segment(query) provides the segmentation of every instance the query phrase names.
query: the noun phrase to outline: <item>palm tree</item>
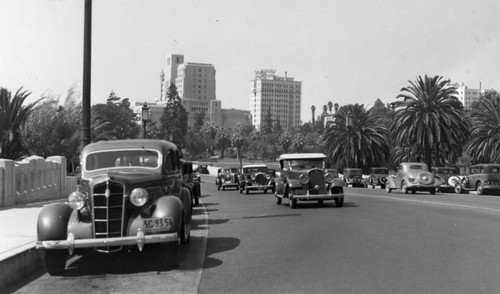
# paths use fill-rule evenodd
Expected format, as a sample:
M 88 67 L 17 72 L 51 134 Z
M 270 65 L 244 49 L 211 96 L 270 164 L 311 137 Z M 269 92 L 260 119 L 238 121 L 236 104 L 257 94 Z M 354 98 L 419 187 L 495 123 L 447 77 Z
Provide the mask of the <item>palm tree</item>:
M 0 88 L 0 158 L 11 159 L 16 159 L 23 155 L 23 151 L 20 132 L 21 127 L 27 120 L 36 104 L 44 98 L 41 98 L 30 104 L 22 106 L 26 99 L 31 93 L 27 91 L 23 91 L 22 88 L 18 89 L 12 98 L 11 92 L 4 88 Z
M 219 127 L 214 123 L 216 122 L 212 122 L 212 123 L 204 125 L 201 130 L 202 133 L 208 135 L 209 138 L 211 143 L 211 147 L 210 154 L 213 155 L 214 155 L 215 145 L 216 138 L 218 133 L 220 132 Z
M 497 91 L 488 93 L 478 101 L 473 108 L 470 115 L 471 130 L 471 139 L 467 145 L 465 153 L 470 155 L 473 161 L 480 163 L 496 163 L 500 162 L 500 147 L 498 143 L 500 140 L 500 95 Z
M 334 106 L 335 114 L 339 109 L 339 104 L 337 103 L 335 103 Z
M 458 158 L 461 154 L 462 148 L 468 137 L 468 122 L 465 118 L 463 106 L 459 100 L 455 97 L 456 91 L 450 84 L 450 80 L 445 80 L 440 76 L 430 77 L 426 75 L 422 78 L 420 75 L 415 82 L 409 81 L 410 86 L 401 89 L 402 93 L 397 96 L 398 99 L 403 97 L 403 101 L 396 101 L 393 105 L 396 110 L 392 126 L 392 137 L 395 143 L 403 150 L 414 150 L 413 158 L 423 160 L 431 168 L 433 162 L 438 165 L 443 163 L 443 154 L 447 154 L 451 158 Z
M 312 122 L 314 125 L 315 119 L 315 111 L 316 109 L 314 105 L 311 106 L 312 116 Z
M 328 108 L 330 113 L 332 113 L 333 105 L 333 104 L 330 100 L 328 103 Z
M 349 157 L 350 163 L 357 167 L 365 166 L 383 160 L 388 157 L 389 149 L 388 143 L 389 130 L 381 121 L 381 119 L 366 109 L 363 105 L 355 104 L 341 107 L 335 115 L 336 123 L 326 130 L 323 139 L 326 147 L 330 162 L 336 163 L 337 166 L 341 165 L 346 166 Z M 352 114 L 353 124 L 349 129 L 346 125 L 346 120 L 348 111 Z

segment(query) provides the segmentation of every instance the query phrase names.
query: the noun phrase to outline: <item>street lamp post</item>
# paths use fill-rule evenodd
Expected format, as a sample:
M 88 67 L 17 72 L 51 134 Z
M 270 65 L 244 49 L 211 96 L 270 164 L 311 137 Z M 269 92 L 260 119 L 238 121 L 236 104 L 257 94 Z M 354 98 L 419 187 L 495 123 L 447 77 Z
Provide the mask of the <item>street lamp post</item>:
M 350 162 L 350 133 L 353 123 L 352 119 L 353 120 L 351 111 L 350 110 L 347 114 L 346 119 L 346 123 L 348 139 L 347 146 L 348 150 L 347 159 L 347 166 L 345 167 L 349 168 Z
M 150 120 L 150 116 L 149 107 L 148 108 L 146 101 L 142 107 L 142 114 L 143 130 L 143 138 L 147 138 L 147 133 L 146 126 L 149 120 Z

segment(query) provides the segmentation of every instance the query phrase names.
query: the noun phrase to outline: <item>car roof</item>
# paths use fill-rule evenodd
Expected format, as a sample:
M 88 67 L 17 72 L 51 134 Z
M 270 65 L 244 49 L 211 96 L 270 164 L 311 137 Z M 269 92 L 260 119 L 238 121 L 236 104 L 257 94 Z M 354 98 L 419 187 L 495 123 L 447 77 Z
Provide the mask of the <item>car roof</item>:
M 243 168 L 247 168 L 258 167 L 266 167 L 267 169 L 267 165 L 263 164 L 254 164 L 252 165 L 243 165 Z
M 162 140 L 148 139 L 130 139 L 126 140 L 120 140 L 100 141 L 86 145 L 83 151 L 85 153 L 96 151 L 111 149 L 128 149 L 133 148 L 154 149 L 163 151 L 166 150 L 177 150 L 177 146 L 170 142 Z
M 286 154 L 281 154 L 278 160 L 280 161 L 284 160 L 303 159 L 325 159 L 327 156 L 325 154 L 321 153 L 290 153 Z

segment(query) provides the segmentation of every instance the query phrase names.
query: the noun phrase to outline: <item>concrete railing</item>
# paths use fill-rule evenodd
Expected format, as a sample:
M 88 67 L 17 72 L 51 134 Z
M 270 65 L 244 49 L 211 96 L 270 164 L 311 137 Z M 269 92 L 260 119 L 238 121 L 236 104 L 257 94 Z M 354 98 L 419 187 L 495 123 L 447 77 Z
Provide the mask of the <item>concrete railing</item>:
M 19 204 L 66 198 L 68 194 L 76 188 L 76 178 L 66 176 L 66 158 L 61 156 L 53 156 L 46 159 L 36 156 L 32 156 L 20 161 L 15 161 L 4 159 L 0 159 L 0 207 L 7 207 Z

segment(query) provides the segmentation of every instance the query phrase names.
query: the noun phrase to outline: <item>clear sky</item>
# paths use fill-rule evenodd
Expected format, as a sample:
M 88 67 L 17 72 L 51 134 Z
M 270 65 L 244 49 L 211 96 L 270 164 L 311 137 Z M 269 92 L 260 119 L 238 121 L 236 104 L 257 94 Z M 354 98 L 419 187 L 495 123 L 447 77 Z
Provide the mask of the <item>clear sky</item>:
M 378 97 L 385 103 L 395 101 L 400 89 L 420 75 L 439 75 L 454 82 L 464 83 L 472 88 L 478 88 L 481 81 L 484 88 L 500 90 L 500 0 L 422 0 L 414 1 L 392 0 L 187 0 L 93 0 L 92 79 L 91 104 L 103 103 L 113 89 L 119 97 L 140 101 L 154 102 L 160 96 L 160 74 L 170 53 L 183 54 L 186 61 L 212 64 L 216 67 L 217 98 L 222 101 L 222 108 L 249 109 L 250 80 L 254 77 L 254 70 L 276 69 L 278 75 L 283 76 L 285 71 L 296 80 L 302 81 L 302 106 L 301 117 L 304 122 L 311 120 L 311 106 L 321 109 L 329 101 L 340 104 L 359 103 L 371 106 Z M 73 85 L 81 86 L 83 74 L 83 38 L 84 0 L 0 0 L 0 86 L 14 91 L 21 87 L 32 92 L 32 99 L 51 93 L 64 96 Z

